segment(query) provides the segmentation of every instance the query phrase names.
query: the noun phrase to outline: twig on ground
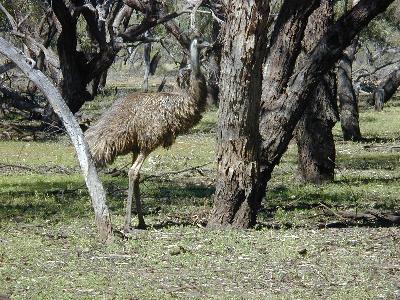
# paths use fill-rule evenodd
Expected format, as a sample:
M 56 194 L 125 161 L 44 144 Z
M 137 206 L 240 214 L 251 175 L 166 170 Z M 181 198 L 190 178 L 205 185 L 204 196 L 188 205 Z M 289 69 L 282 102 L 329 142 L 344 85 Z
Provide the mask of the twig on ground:
M 150 179 L 163 177 L 171 175 L 175 175 L 191 171 L 196 170 L 194 171 L 198 171 L 201 168 L 209 165 L 213 163 L 214 162 L 209 162 L 204 164 L 192 167 L 177 171 L 161 173 L 162 174 L 149 175 L 144 178 L 139 182 L 143 182 L 146 181 Z
M 326 209 L 334 215 L 342 219 L 345 219 L 345 217 L 344 217 L 338 213 L 336 212 L 332 209 L 326 205 L 321 202 L 319 202 L 320 206 L 321 206 Z

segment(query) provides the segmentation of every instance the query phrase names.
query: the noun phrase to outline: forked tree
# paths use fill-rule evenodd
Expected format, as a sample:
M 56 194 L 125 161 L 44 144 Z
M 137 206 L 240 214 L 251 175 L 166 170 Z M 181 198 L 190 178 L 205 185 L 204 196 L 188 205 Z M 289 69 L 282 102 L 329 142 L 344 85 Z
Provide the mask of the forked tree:
M 219 174 L 214 206 L 210 218 L 210 226 L 224 227 L 231 226 L 245 228 L 255 224 L 258 209 L 265 194 L 266 185 L 271 177 L 273 169 L 279 162 L 293 136 L 294 130 L 308 105 L 315 100 L 311 96 L 322 76 L 328 72 L 338 60 L 346 47 L 348 47 L 356 35 L 377 15 L 385 10 L 394 0 L 362 0 L 350 11 L 333 24 L 326 32 L 306 59 L 302 68 L 293 74 L 290 70 L 294 70 L 299 46 L 305 29 L 305 25 L 296 26 L 296 24 L 306 24 L 309 15 L 304 13 L 304 7 L 309 7 L 311 1 L 291 1 L 287 0 L 283 3 L 294 7 L 289 14 L 282 17 L 282 22 L 276 22 L 274 40 L 270 41 L 271 49 L 268 56 L 267 67 L 272 66 L 271 71 L 277 66 L 290 78 L 285 85 L 281 85 L 283 74 L 276 74 L 272 81 L 278 80 L 279 84 L 271 86 L 273 98 L 262 96 L 254 89 L 248 94 L 238 93 L 239 97 L 247 97 L 233 102 L 235 111 L 246 117 L 254 111 L 253 106 L 261 99 L 261 107 L 252 117 L 254 122 L 259 115 L 259 134 L 261 138 L 261 149 L 257 151 L 257 135 L 248 141 L 248 129 L 254 127 L 247 127 L 227 110 L 220 109 L 220 119 L 227 118 L 226 125 L 218 127 L 218 149 L 233 147 L 234 151 L 218 152 Z M 240 46 L 250 39 L 253 43 L 262 39 L 268 33 L 257 26 L 259 13 L 255 8 L 267 4 L 263 1 L 251 1 L 254 11 L 245 10 L 251 17 L 239 24 L 235 23 L 240 17 L 241 8 L 246 5 L 239 1 L 226 1 L 231 9 L 226 22 L 226 28 L 238 28 L 236 34 L 224 39 L 224 48 L 233 50 L 229 62 L 237 65 L 230 68 L 230 72 L 221 78 L 223 89 L 220 94 L 229 93 L 225 89 L 235 89 L 234 84 L 243 87 L 256 87 L 261 78 L 255 76 L 249 77 L 241 58 L 262 55 L 257 46 L 250 47 L 247 56 L 237 49 L 239 43 L 235 41 L 235 35 L 241 37 Z M 271 50 L 281 39 L 287 47 L 276 52 Z M 245 72 L 233 83 L 227 79 L 234 78 L 237 70 Z M 242 149 L 237 149 L 235 141 L 241 141 Z M 229 97 L 222 97 L 220 102 L 231 101 Z M 279 67 L 286 63 L 286 68 Z M 316 1 L 315 9 L 320 1 Z M 294 30 L 284 30 L 289 27 Z M 222 190 L 223 186 L 230 187 Z

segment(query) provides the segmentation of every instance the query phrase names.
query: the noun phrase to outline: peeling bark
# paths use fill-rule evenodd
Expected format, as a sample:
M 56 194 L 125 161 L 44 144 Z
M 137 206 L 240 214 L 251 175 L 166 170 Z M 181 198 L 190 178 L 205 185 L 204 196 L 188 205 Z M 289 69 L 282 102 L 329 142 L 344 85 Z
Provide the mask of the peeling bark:
M 223 30 L 224 44 L 222 52 L 220 105 L 217 140 L 218 178 L 216 189 L 214 206 L 208 223 L 208 227 L 224 227 L 247 228 L 253 226 L 256 221 L 256 216 L 261 200 L 262 191 L 259 179 L 259 147 L 260 139 L 258 131 L 258 123 L 254 121 L 259 111 L 262 81 L 262 66 L 266 51 L 267 22 L 269 13 L 269 0 L 236 1 L 232 0 L 227 2 L 231 9 Z

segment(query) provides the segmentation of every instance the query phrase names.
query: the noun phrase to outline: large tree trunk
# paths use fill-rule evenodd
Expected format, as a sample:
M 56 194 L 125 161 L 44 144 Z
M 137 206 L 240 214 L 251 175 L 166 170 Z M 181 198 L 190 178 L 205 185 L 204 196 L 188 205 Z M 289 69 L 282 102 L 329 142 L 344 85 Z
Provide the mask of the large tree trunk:
M 227 3 L 230 11 L 223 30 L 224 45 L 222 51 L 220 104 L 217 143 L 218 175 L 214 206 L 209 219 L 209 227 L 226 227 L 247 228 L 255 224 L 257 211 L 261 201 L 263 192 L 259 178 L 259 148 L 260 142 L 257 118 L 260 104 L 262 80 L 262 66 L 266 51 L 267 23 L 269 12 L 269 0 L 255 0 L 245 1 L 231 0 Z
M 296 137 L 298 148 L 298 163 L 299 179 L 303 182 L 318 184 L 333 181 L 334 177 L 335 163 L 336 154 L 335 151 L 335 145 L 332 130 L 337 120 L 335 85 L 333 75 L 328 73 L 324 75 L 322 80 L 318 85 L 312 96 L 314 99 L 311 105 L 307 108 L 303 117 L 300 121 L 297 128 Z
M 380 112 L 383 108 L 384 104 L 385 103 L 390 100 L 399 88 L 400 86 L 400 66 L 399 64 L 398 68 L 388 75 L 379 85 L 374 94 L 373 99 L 374 97 L 375 109 Z
M 101 238 L 106 240 L 112 237 L 112 227 L 111 220 L 108 208 L 106 204 L 106 196 L 105 191 L 98 177 L 95 166 L 91 157 L 88 146 L 85 140 L 82 132 L 77 122 L 56 88 L 46 76 L 40 71 L 32 68 L 27 62 L 27 58 L 20 54 L 19 50 L 5 40 L 0 37 L 0 51 L 15 63 L 25 74 L 44 94 L 53 108 L 55 112 L 62 121 L 68 133 L 75 148 L 76 152 L 88 190 L 92 200 L 92 204 L 95 214 L 95 220 L 99 230 Z
M 334 179 L 335 157 L 335 146 L 332 131 L 333 127 L 337 121 L 336 91 L 335 78 L 332 72 L 328 72 L 322 78 L 312 96 L 314 99 L 310 101 L 311 105 L 306 110 L 296 129 L 296 139 L 298 147 L 298 163 L 299 179 L 303 182 L 316 184 L 320 184 L 326 181 L 331 181 Z M 303 42 L 303 48 L 305 52 L 299 59 L 298 64 L 303 64 L 306 54 L 312 51 L 318 41 L 327 31 L 333 22 L 333 0 L 322 0 L 320 7 L 316 9 L 309 19 Z
M 349 141 L 347 140 L 357 141 L 362 139 L 359 123 L 359 117 L 358 100 L 353 87 L 352 78 L 352 65 L 355 57 L 358 41 L 357 37 L 350 46 L 344 51 L 343 56 L 339 62 L 338 66 L 337 75 L 338 95 L 340 106 L 340 118 L 342 131 L 344 140 Z

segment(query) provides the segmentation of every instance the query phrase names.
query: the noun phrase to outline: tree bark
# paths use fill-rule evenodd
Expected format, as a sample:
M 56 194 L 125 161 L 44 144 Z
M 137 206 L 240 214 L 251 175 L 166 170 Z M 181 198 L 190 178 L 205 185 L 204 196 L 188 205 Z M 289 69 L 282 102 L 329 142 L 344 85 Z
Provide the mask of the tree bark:
M 283 106 L 278 102 L 280 98 L 287 90 L 290 79 L 296 69 L 296 61 L 303 60 L 297 66 L 299 70 L 306 62 L 305 54 L 299 59 L 302 47 L 302 43 L 307 25 L 310 16 L 318 6 L 319 1 L 315 0 L 309 1 L 307 0 L 295 1 L 285 0 L 282 6 L 276 21 L 271 39 L 270 51 L 266 63 L 264 74 L 265 78 L 263 84 L 261 125 L 260 130 L 264 140 L 269 139 L 270 132 L 265 131 L 268 127 L 263 127 L 266 123 L 267 119 L 275 113 L 278 115 L 275 121 L 279 122 L 279 113 L 285 114 Z M 262 160 L 269 163 L 271 152 L 264 150 Z M 265 165 L 263 175 L 265 179 L 264 185 L 269 180 L 270 174 Z M 274 151 L 280 151 L 284 152 L 286 149 L 274 149 Z M 287 129 L 281 127 L 281 131 Z M 271 173 L 273 168 L 271 165 Z
M 230 0 L 227 4 L 230 9 L 223 31 L 224 43 L 222 52 L 220 105 L 217 140 L 218 178 L 213 208 L 208 223 L 208 227 L 224 227 L 247 228 L 255 224 L 257 211 L 261 201 L 263 193 L 259 179 L 259 153 L 260 139 L 257 120 L 260 104 L 262 80 L 262 66 L 266 51 L 267 23 L 269 12 L 269 0 L 258 0 L 242 1 Z
M 343 56 L 339 62 L 338 66 L 337 75 L 338 95 L 340 106 L 340 118 L 343 137 L 345 141 L 358 141 L 362 139 L 359 123 L 359 117 L 358 100 L 353 87 L 352 78 L 352 65 L 355 57 L 358 41 L 357 37 L 350 46 L 344 51 Z
M 380 83 L 373 96 L 375 105 L 375 109 L 378 111 L 382 110 L 385 103 L 389 101 L 400 87 L 400 66 L 399 64 L 398 68 L 391 73 Z
M 76 153 L 92 200 L 92 204 L 95 214 L 95 220 L 98 227 L 101 239 L 107 240 L 112 237 L 112 228 L 111 219 L 108 208 L 106 204 L 106 196 L 105 191 L 98 177 L 97 172 L 91 157 L 88 146 L 81 130 L 73 115 L 55 86 L 51 82 L 42 72 L 34 68 L 28 63 L 28 59 L 24 56 L 11 44 L 2 38 L 0 38 L 0 52 L 15 63 L 22 71 L 44 94 L 52 106 L 54 111 L 61 120 L 67 131 L 75 148 Z
M 314 98 L 309 100 L 310 104 L 306 110 L 297 127 L 295 135 L 298 148 L 298 176 L 300 181 L 309 183 L 318 184 L 328 181 L 333 181 L 334 177 L 335 161 L 335 145 L 332 132 L 334 126 L 338 119 L 337 114 L 335 77 L 331 71 L 323 76 L 312 96 Z M 333 0 L 322 0 L 319 8 L 315 10 L 309 19 L 303 42 L 303 50 L 305 51 L 299 59 L 298 65 L 303 65 L 306 54 L 310 53 L 318 41 L 327 31 L 333 22 Z
M 263 101 L 263 106 L 265 110 L 272 109 L 277 99 L 286 89 L 291 76 L 293 75 L 297 60 L 301 52 L 301 42 L 303 39 L 308 19 L 311 14 L 316 8 L 318 4 L 319 0 L 303 0 L 297 1 L 285 0 L 278 15 L 271 38 L 270 47 L 267 60 L 265 65 L 262 97 Z

